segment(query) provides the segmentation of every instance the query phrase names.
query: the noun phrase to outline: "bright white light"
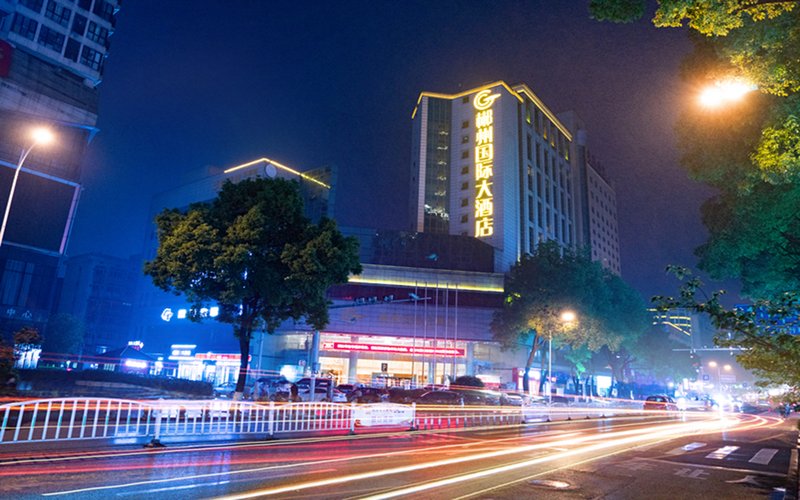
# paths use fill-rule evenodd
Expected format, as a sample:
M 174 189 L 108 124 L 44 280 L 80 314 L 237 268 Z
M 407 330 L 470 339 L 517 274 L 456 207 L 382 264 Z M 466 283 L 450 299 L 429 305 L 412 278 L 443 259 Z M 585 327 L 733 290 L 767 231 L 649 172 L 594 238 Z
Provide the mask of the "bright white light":
M 44 145 L 50 143 L 54 140 L 54 136 L 52 132 L 48 129 L 44 128 L 37 128 L 32 131 L 32 137 L 36 143 L 40 145 Z
M 292 365 L 284 365 L 280 370 L 280 374 L 286 379 L 291 382 L 292 382 L 298 379 L 298 372 L 296 367 Z
M 757 89 L 757 86 L 746 82 L 742 80 L 726 80 L 717 82 L 712 86 L 708 87 L 702 91 L 699 98 L 702 105 L 709 107 L 717 107 L 728 102 L 734 102 L 742 99 L 744 95 Z
M 219 314 L 219 307 L 215 306 L 209 308 L 209 314 L 208 312 L 209 317 L 217 317 Z
M 576 314 L 572 311 L 569 310 L 562 312 L 561 317 L 562 321 L 567 322 L 571 322 L 575 321 L 576 317 Z
M 179 309 L 177 313 L 177 318 L 180 319 L 185 319 L 187 316 L 187 309 Z
M 148 365 L 147 366 L 147 362 L 142 360 L 127 359 L 124 361 L 124 365 L 128 367 L 140 369 L 146 369 Z

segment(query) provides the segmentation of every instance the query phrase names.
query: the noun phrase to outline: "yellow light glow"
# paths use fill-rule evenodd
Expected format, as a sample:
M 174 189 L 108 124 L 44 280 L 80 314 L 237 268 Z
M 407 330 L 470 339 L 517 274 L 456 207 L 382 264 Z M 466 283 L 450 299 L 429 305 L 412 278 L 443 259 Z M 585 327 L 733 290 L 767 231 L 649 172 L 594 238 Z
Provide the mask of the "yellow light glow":
M 55 138 L 54 134 L 50 130 L 46 128 L 41 127 L 33 130 L 31 135 L 36 144 L 45 145 L 51 143 Z
M 470 291 L 494 293 L 503 293 L 503 286 L 481 285 L 476 285 L 465 283 L 439 282 L 441 283 L 428 283 L 425 288 L 446 289 L 457 289 L 461 291 Z M 359 276 L 351 276 L 347 282 L 352 283 L 391 286 L 414 287 L 419 287 L 419 281 L 411 279 L 389 279 L 367 278 Z
M 711 361 L 708 363 L 709 367 L 713 368 L 717 367 L 717 362 L 715 361 Z
M 577 317 L 575 313 L 570 310 L 568 310 L 561 313 L 561 320 L 568 323 L 571 322 L 575 321 Z
M 524 100 L 508 85 L 503 81 L 497 81 L 485 85 L 462 92 L 454 94 L 439 93 L 433 92 L 423 92 L 418 96 L 418 100 L 412 113 L 412 120 L 415 116 L 423 97 L 428 97 L 446 99 L 452 100 L 473 94 L 473 93 L 481 91 L 485 89 L 490 89 L 494 87 L 501 86 L 505 89 L 520 102 Z
M 740 79 L 719 81 L 704 89 L 700 94 L 699 99 L 702 105 L 708 107 L 718 107 L 726 103 L 739 101 L 748 93 L 757 89 L 757 86 Z
M 271 164 L 286 171 L 324 187 L 330 189 L 330 186 L 308 175 L 293 169 L 274 160 L 264 157 L 236 166 L 224 170 L 225 175 L 226 174 L 262 163 L 266 163 Z

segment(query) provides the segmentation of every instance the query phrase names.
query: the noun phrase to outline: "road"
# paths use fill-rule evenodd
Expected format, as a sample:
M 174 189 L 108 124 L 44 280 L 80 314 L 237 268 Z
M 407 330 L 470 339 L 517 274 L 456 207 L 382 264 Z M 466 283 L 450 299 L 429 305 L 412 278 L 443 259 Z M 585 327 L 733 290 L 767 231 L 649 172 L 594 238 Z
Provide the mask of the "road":
M 699 413 L 677 417 L 660 414 L 618 416 L 614 418 L 533 423 L 508 427 L 386 432 L 379 434 L 179 446 L 157 449 L 125 448 L 21 453 L 0 449 L 0 497 L 5 498 L 144 498 L 155 495 L 160 499 L 215 498 L 443 498 L 701 498 L 711 493 L 718 498 L 765 498 L 777 487 L 784 485 L 791 447 L 796 439 L 789 424 L 776 417 L 739 415 L 728 417 Z

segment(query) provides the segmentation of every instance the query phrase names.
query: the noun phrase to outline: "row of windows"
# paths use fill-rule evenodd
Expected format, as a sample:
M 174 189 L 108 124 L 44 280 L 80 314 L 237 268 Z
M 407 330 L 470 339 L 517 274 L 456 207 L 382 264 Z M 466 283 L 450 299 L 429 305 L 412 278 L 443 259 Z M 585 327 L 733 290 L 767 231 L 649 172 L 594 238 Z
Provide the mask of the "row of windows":
M 15 33 L 30 40 L 36 40 L 38 44 L 60 54 L 63 54 L 65 58 L 81 64 L 95 71 L 101 70 L 104 57 L 103 53 L 87 46 L 82 47 L 80 43 L 72 38 L 68 38 L 62 33 L 43 25 L 40 27 L 36 21 L 17 13 L 12 24 L 11 30 Z M 38 27 L 38 37 L 35 35 Z
M 92 0 L 68 0 L 79 8 L 88 12 L 92 12 L 102 19 L 112 23 L 116 7 L 105 0 L 95 0 L 93 10 L 92 7 Z M 48 0 L 45 16 L 66 27 L 72 12 L 72 10 L 60 4 L 54 0 Z M 19 4 L 38 14 L 43 10 L 44 0 L 20 0 Z

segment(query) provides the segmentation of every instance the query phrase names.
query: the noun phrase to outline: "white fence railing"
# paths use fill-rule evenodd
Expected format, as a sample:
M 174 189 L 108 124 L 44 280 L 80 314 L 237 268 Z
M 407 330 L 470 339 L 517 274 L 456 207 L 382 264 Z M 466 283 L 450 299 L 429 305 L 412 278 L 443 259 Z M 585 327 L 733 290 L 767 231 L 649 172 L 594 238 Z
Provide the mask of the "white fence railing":
M 431 429 L 515 424 L 538 420 L 581 418 L 608 416 L 609 410 L 586 408 L 553 409 L 538 407 L 451 406 L 443 407 L 382 403 L 363 405 L 322 402 L 296 403 L 264 403 L 222 400 L 191 401 L 187 400 L 141 401 L 99 398 L 62 398 L 24 401 L 0 405 L 0 444 L 103 439 L 158 442 L 166 438 L 172 441 L 199 439 L 219 439 L 247 435 L 274 437 L 280 434 L 347 432 L 381 426 L 405 427 L 411 429 Z

